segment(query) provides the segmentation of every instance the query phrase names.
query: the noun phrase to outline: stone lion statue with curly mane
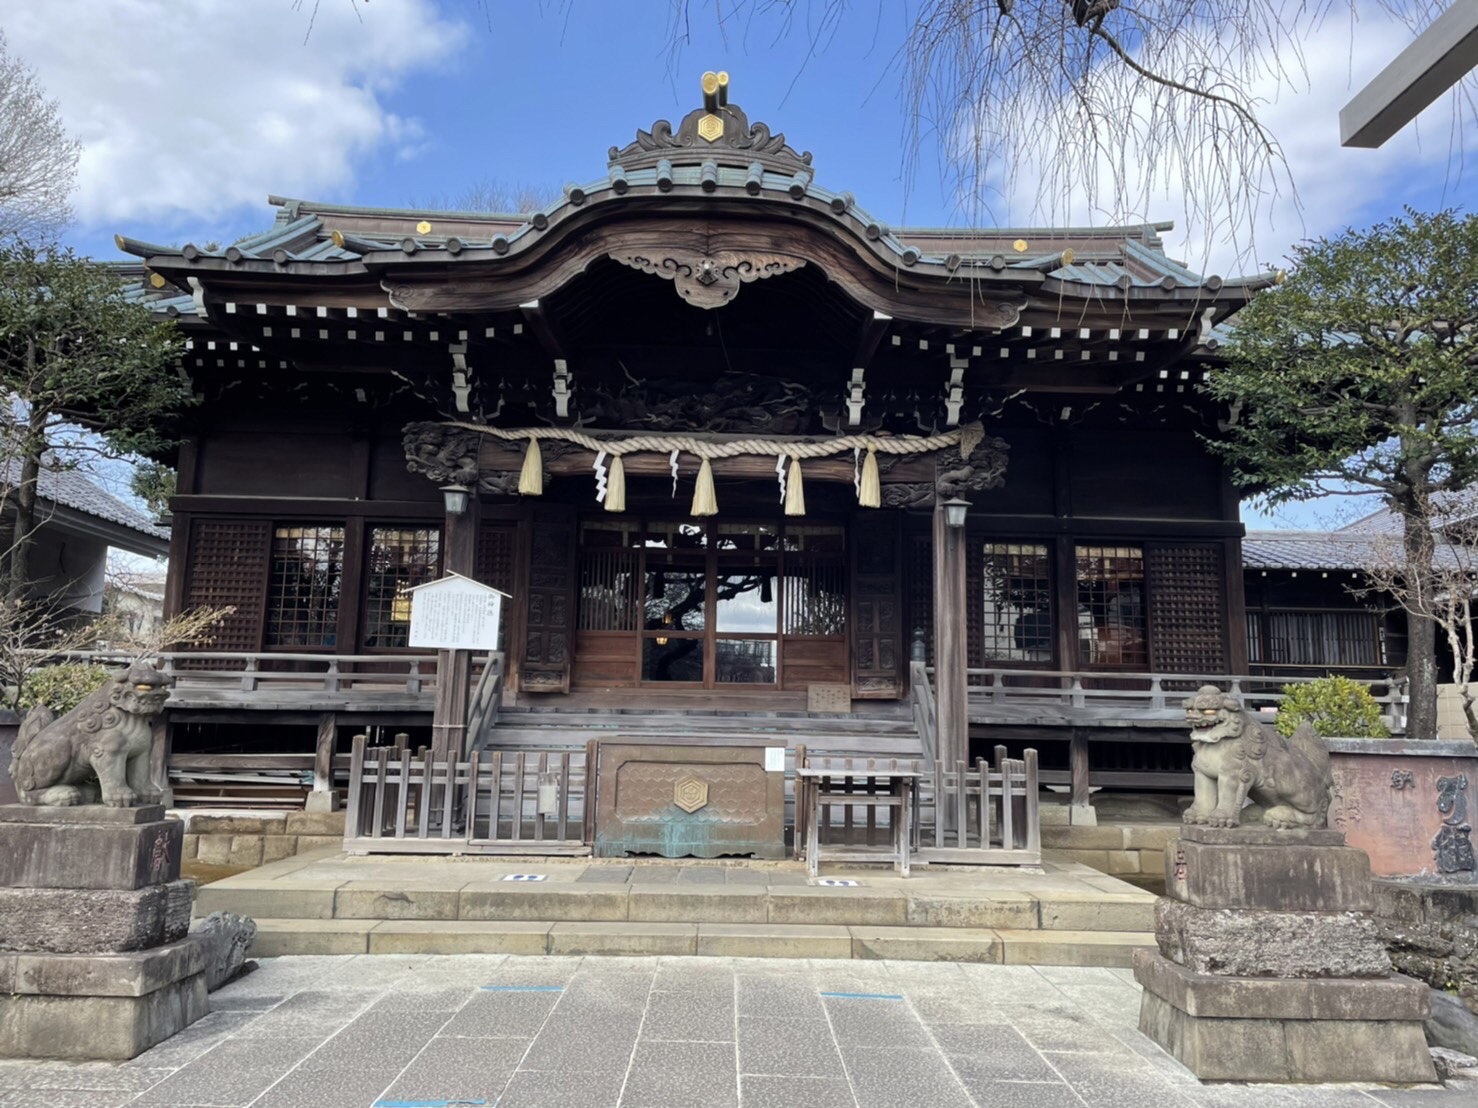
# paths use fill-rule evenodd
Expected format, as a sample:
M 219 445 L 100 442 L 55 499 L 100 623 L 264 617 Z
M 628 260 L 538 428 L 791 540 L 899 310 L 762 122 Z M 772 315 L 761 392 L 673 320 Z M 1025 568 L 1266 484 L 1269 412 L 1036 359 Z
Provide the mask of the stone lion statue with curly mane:
M 152 778 L 153 718 L 161 712 L 169 695 L 169 679 L 149 664 L 140 662 L 118 672 L 74 709 L 58 719 L 44 704 L 33 708 L 22 723 L 13 750 L 10 772 L 22 804 L 68 806 L 99 803 L 112 807 L 131 807 L 158 803 L 162 797 Z
M 1333 782 L 1329 754 L 1323 741 L 1306 722 L 1291 737 L 1285 737 L 1261 723 L 1234 698 L 1213 685 L 1203 686 L 1183 703 L 1192 734 L 1194 785 L 1194 802 L 1182 817 L 1186 823 L 1232 828 L 1241 825 L 1243 804 L 1249 799 L 1264 807 L 1263 824 L 1280 829 L 1317 829 L 1326 827 Z

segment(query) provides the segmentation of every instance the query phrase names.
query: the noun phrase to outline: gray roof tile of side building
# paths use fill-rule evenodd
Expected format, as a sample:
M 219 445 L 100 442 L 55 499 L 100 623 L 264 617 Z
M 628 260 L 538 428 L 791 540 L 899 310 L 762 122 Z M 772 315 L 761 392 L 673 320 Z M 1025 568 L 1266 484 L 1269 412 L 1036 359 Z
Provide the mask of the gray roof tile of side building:
M 1244 568 L 1263 569 L 1317 569 L 1356 570 L 1368 566 L 1375 555 L 1377 535 L 1340 532 L 1249 531 L 1242 541 L 1242 557 Z
M 43 467 L 38 476 L 38 495 L 41 499 L 72 510 L 90 515 L 155 539 L 169 539 L 170 530 L 158 526 L 144 514 L 101 488 L 84 474 L 74 469 Z M 20 459 L 8 459 L 3 462 L 5 468 L 5 484 L 12 488 L 20 481 Z
M 1400 561 L 1400 532 L 1390 527 L 1372 527 L 1366 530 L 1309 531 L 1247 531 L 1242 543 L 1242 560 L 1244 569 L 1263 569 L 1360 571 L 1379 564 L 1391 565 Z M 1475 559 L 1470 548 L 1458 548 L 1452 544 L 1439 541 L 1434 552 L 1438 567 L 1459 568 L 1474 565 Z

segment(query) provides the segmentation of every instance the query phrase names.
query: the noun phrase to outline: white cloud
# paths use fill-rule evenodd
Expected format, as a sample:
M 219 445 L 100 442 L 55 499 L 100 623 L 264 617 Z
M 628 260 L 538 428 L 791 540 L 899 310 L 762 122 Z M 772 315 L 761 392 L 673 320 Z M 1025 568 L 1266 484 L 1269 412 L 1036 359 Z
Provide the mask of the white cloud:
M 13 52 L 35 68 L 48 93 L 59 100 L 67 127 L 84 144 L 74 208 L 81 223 L 126 228 L 130 222 L 217 218 L 243 207 L 259 208 L 269 191 L 323 198 L 342 194 L 352 183 L 357 163 L 370 156 L 413 157 L 425 147 L 421 123 L 388 110 L 384 101 L 399 81 L 454 54 L 465 28 L 440 16 L 432 0 L 396 0 L 359 12 L 346 0 L 322 0 L 307 42 L 308 14 L 281 0 L 7 0 L 3 24 Z

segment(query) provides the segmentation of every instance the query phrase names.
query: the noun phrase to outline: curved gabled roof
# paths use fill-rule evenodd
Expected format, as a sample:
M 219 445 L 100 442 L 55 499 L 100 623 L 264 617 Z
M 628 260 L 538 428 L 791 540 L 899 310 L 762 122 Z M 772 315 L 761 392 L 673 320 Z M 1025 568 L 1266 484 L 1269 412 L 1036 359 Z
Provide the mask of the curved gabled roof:
M 662 120 L 624 148 L 613 148 L 605 177 L 565 188 L 560 199 L 539 211 L 512 215 L 353 207 L 271 196 L 278 214 L 271 228 L 221 249 L 169 248 L 120 237 L 117 244 L 183 292 L 191 281 L 244 284 L 282 276 L 353 284 L 410 311 L 511 307 L 555 289 L 601 256 L 657 251 L 672 243 L 680 266 L 706 254 L 713 238 L 725 238 L 729 252 L 790 255 L 820 266 L 861 305 L 896 317 L 985 329 L 1010 326 L 1029 300 L 1072 314 L 1085 308 L 1061 306 L 1064 301 L 1097 305 L 1103 313 L 1197 316 L 1211 308 L 1212 323 L 1238 308 L 1267 278 L 1225 280 L 1195 273 L 1165 254 L 1159 235 L 1170 223 L 1101 228 L 978 229 L 892 228 L 860 206 L 850 192 L 829 190 L 816 183 L 809 154 L 799 154 L 763 124 L 750 124 L 741 109 L 710 96 L 707 105 L 688 114 L 676 130 Z M 705 219 L 724 234 L 680 237 L 680 228 Z M 456 282 L 463 295 L 448 298 L 447 282 Z M 465 291 L 475 282 L 486 283 L 478 295 Z

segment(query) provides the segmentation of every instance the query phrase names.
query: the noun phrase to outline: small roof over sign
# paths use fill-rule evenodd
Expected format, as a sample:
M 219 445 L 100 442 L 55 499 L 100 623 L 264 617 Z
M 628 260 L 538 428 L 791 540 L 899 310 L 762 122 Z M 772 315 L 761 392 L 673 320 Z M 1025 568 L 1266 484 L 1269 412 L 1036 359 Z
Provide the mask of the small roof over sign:
M 465 586 L 472 586 L 490 594 L 494 593 L 507 598 L 510 594 L 466 576 L 450 570 L 444 577 L 412 587 L 409 591 L 415 593 L 459 582 L 463 583 L 463 592 L 470 591 Z

